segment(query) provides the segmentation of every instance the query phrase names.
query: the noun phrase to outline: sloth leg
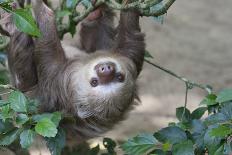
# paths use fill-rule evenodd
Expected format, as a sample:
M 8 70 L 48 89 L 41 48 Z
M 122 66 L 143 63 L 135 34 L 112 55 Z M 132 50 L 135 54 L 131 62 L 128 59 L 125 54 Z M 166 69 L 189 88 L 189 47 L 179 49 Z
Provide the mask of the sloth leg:
M 57 30 L 55 22 L 55 16 L 53 11 L 41 0 L 32 0 L 32 5 L 36 20 L 37 23 L 41 33 L 41 36 L 35 39 L 34 44 L 35 42 L 35 53 L 34 58 L 36 63 L 38 76 L 39 80 L 43 82 L 44 78 L 53 73 L 54 76 L 54 70 L 59 70 L 60 68 L 66 61 L 64 50 L 62 48 L 60 40 L 58 36 Z
M 33 58 L 34 46 L 33 39 L 29 36 L 23 33 L 18 31 L 12 21 L 12 15 L 8 13 L 2 13 L 0 23 L 2 28 L 9 34 L 10 38 L 10 42 L 9 46 L 7 50 L 9 68 L 11 75 L 11 82 L 13 86 L 22 91 L 29 91 L 33 86 L 37 84 L 37 78 L 36 69 Z
M 108 50 L 112 48 L 114 40 L 116 33 L 113 23 L 114 21 L 114 12 L 105 6 L 102 6 L 96 10 L 89 15 L 81 24 L 80 36 L 81 48 L 88 53 L 91 53 L 96 51 L 97 50 Z

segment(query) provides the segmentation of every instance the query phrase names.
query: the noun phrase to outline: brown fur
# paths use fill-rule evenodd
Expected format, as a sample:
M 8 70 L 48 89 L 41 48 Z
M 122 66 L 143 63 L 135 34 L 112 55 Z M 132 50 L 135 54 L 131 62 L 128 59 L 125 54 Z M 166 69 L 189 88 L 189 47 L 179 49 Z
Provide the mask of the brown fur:
M 75 117 L 77 123 L 71 124 L 64 121 L 61 125 L 68 130 L 68 138 L 73 138 L 79 141 L 98 136 L 112 128 L 114 124 L 124 119 L 128 111 L 132 108 L 136 101 L 137 97 L 137 93 L 136 80 L 142 67 L 145 48 L 144 39 L 144 35 L 140 32 L 139 21 L 139 15 L 132 11 L 122 12 L 118 29 L 117 38 L 113 25 L 113 13 L 107 10 L 103 16 L 95 21 L 87 21 L 82 25 L 81 34 L 82 49 L 91 54 L 80 55 L 70 58 L 65 57 L 64 51 L 62 47 L 56 31 L 56 27 L 53 12 L 40 0 L 33 0 L 32 3 L 37 23 L 43 35 L 39 38 L 35 39 L 31 51 L 33 55 L 28 54 L 30 51 L 25 50 L 25 57 L 31 57 L 30 61 L 36 64 L 36 74 L 38 81 L 33 92 L 33 97 L 37 98 L 41 104 L 41 112 L 48 111 L 63 111 L 64 113 Z M 94 88 L 89 84 L 91 77 L 95 76 L 94 66 L 104 61 L 109 61 L 116 64 L 116 70 L 125 75 L 125 80 L 121 83 L 112 83 Z M 17 65 L 23 69 L 25 60 L 14 57 L 10 63 L 17 61 L 23 61 Z M 14 48 L 18 43 L 15 41 L 11 46 L 9 53 L 13 54 Z M 12 74 L 20 74 L 19 70 L 15 70 Z M 10 64 L 11 70 L 14 70 L 14 66 Z M 28 49 L 28 46 L 22 46 Z M 16 36 L 15 32 L 12 36 Z M 32 69 L 32 74 L 35 69 Z M 22 81 L 23 83 L 28 81 Z

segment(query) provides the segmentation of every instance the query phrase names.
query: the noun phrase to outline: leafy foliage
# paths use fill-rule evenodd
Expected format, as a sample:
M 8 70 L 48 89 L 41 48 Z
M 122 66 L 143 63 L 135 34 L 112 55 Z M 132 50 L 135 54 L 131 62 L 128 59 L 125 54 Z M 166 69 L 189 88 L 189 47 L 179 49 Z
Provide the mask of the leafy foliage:
M 200 104 L 200 107 L 191 112 L 185 107 L 180 107 L 176 109 L 176 116 L 179 122 L 171 122 L 168 127 L 159 130 L 154 133 L 142 133 L 134 137 L 123 143 L 120 147 L 124 152 L 130 155 L 141 155 L 145 154 L 154 155 L 156 154 L 161 155 L 171 154 L 176 155 L 203 155 L 207 153 L 210 155 L 227 155 L 232 154 L 232 89 L 227 89 L 218 93 L 218 95 L 211 93 L 204 98 Z M 25 149 L 29 148 L 33 142 L 36 136 L 40 135 L 45 138 L 48 147 L 52 155 L 59 155 L 64 152 L 69 155 L 79 154 L 92 155 L 116 155 L 117 143 L 109 138 L 104 138 L 103 145 L 107 151 L 101 152 L 99 145 L 92 148 L 84 144 L 78 146 L 71 150 L 65 147 L 66 142 L 65 132 L 59 125 L 63 115 L 59 112 L 38 114 L 38 102 L 28 98 L 21 92 L 15 90 L 10 93 L 8 99 L 0 100 L 0 146 L 9 147 L 18 142 Z M 73 36 L 76 32 L 76 26 L 79 20 L 89 13 L 88 11 L 83 14 L 76 11 L 77 5 L 81 4 L 88 10 L 94 9 L 90 0 L 64 0 L 60 6 L 54 10 L 56 14 L 56 20 L 61 39 L 65 33 L 69 33 Z M 0 7 L 6 11 L 12 13 L 14 23 L 19 30 L 34 36 L 39 37 L 40 33 L 28 6 L 23 9 L 15 9 L 11 0 L 0 0 Z M 153 15 L 162 23 L 164 18 L 159 13 L 163 8 L 165 14 L 167 4 L 160 0 L 155 1 L 144 1 L 154 4 L 149 6 L 142 11 L 144 15 Z M 9 81 L 8 73 L 6 69 L 6 54 L 2 51 L 0 53 L 0 62 L 2 66 L 0 69 L 0 84 L 7 84 Z M 0 46 L 1 51 L 5 47 L 6 38 L 0 37 Z M 122 10 L 124 6 L 120 0 L 114 0 Z M 145 58 L 154 58 L 146 51 Z M 63 19 L 68 16 L 68 22 L 64 24 Z M 141 6 L 137 5 L 135 0 L 135 6 L 141 11 Z M 191 89 L 188 84 L 189 81 L 185 81 L 189 89 Z M 106 1 L 109 5 L 111 1 Z M 208 116 L 205 115 L 208 111 Z M 201 88 L 203 86 L 197 85 Z
M 41 135 L 48 138 L 49 144 L 58 142 L 55 138 L 51 138 L 60 134 L 57 134 L 58 129 L 57 128 L 61 119 L 61 113 L 57 112 L 46 114 L 39 114 L 34 112 L 38 110 L 28 108 L 34 103 L 27 98 L 24 94 L 18 91 L 12 91 L 9 96 L 8 100 L 0 100 L 0 145 L 5 146 L 11 145 L 15 141 L 19 140 L 22 148 L 29 148 L 33 142 L 36 135 Z M 59 153 L 62 150 L 60 149 Z M 38 107 L 33 107 L 36 108 Z

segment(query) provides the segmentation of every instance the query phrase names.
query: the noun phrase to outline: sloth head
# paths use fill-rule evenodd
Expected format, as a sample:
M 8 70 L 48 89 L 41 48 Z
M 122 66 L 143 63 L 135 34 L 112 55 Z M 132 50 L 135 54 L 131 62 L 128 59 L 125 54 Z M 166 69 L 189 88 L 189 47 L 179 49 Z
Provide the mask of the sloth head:
M 131 106 L 134 102 L 134 98 L 136 97 L 136 83 L 137 73 L 136 68 L 132 62 L 132 61 L 125 57 L 116 54 L 112 56 L 112 54 L 108 57 L 106 53 L 102 54 L 96 53 L 98 54 L 92 54 L 89 60 L 81 67 L 79 71 L 74 73 L 72 76 L 72 81 L 76 81 L 72 84 L 72 88 L 75 94 L 75 98 L 73 102 L 75 105 L 78 116 L 82 118 L 87 118 L 92 116 L 99 117 L 107 119 L 117 119 L 125 113 Z

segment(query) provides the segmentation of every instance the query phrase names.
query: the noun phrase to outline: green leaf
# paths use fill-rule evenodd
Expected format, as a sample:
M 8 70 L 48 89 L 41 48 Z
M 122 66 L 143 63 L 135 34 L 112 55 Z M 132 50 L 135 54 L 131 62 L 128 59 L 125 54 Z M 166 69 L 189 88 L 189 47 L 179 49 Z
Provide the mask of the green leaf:
M 19 135 L 22 131 L 22 129 L 16 129 L 4 135 L 0 138 L 0 145 L 5 146 L 9 145 L 15 141 L 18 137 Z
M 228 155 L 226 154 L 231 155 L 232 153 L 232 141 L 228 141 L 225 145 L 224 143 L 224 150 L 223 151 L 225 155 Z
M 184 141 L 174 145 L 173 146 L 172 151 L 173 149 L 173 155 L 194 155 L 193 143 L 189 140 L 188 141 Z
M 209 106 L 216 105 L 217 104 L 216 100 L 217 96 L 213 94 L 211 94 L 207 95 L 201 102 L 200 105 L 205 105 Z
M 200 107 L 198 108 L 192 112 L 191 117 L 193 119 L 199 119 L 204 115 L 207 110 L 207 107 Z
M 218 94 L 216 101 L 220 103 L 231 101 L 232 101 L 232 89 L 226 89 L 222 91 Z
M 176 117 L 177 117 L 179 121 L 184 122 L 189 122 L 191 119 L 191 114 L 189 110 L 187 108 L 183 107 L 178 107 L 180 108 L 176 108 Z M 182 117 L 183 115 L 183 119 Z
M 40 30 L 39 30 L 33 17 L 32 16 L 31 11 L 28 9 L 18 9 L 13 11 L 13 20 L 16 26 L 19 30 L 23 32 L 31 35 L 34 36 L 38 37 L 41 36 Z
M 91 150 L 87 151 L 86 155 L 98 155 L 100 151 L 100 146 L 98 145 L 96 147 L 93 148 Z M 105 154 L 105 155 L 114 155 L 114 154 L 111 154 L 109 153 L 109 154 Z M 101 154 L 101 155 L 104 155 L 104 154 Z M 116 154 L 115 154 L 116 155 Z
M 108 150 L 108 153 L 112 154 L 116 154 L 116 152 L 114 150 L 116 146 L 116 142 L 109 138 L 105 138 L 103 139 L 103 143 L 104 147 Z
M 32 117 L 33 121 L 38 122 L 43 119 L 45 118 L 51 120 L 56 126 L 57 127 L 58 126 L 60 121 L 62 117 L 60 112 L 55 112 L 53 113 L 46 113 L 35 115 Z
M 121 147 L 127 154 L 140 155 L 144 154 L 150 151 L 151 151 L 156 148 L 156 144 L 158 144 L 158 141 L 151 135 L 153 134 L 149 134 L 146 133 L 142 134 L 141 134 L 131 139 L 130 139 L 121 146 Z
M 20 135 L 20 143 L 23 149 L 24 148 L 29 148 L 33 142 L 36 134 L 34 131 L 29 129 L 30 130 L 27 130 L 23 131 Z
M 215 128 L 213 128 L 209 134 L 211 135 L 209 136 L 222 137 L 222 138 L 232 133 L 232 128 L 230 126 L 226 125 L 220 125 L 219 127 Z
M 9 75 L 8 71 L 4 70 L 1 70 L 0 73 L 0 84 L 8 84 L 9 82 Z
M 38 122 L 35 127 L 35 131 L 39 134 L 45 137 L 55 137 L 57 133 L 57 129 L 55 124 L 49 119 L 48 118 L 44 118 L 39 121 Z
M 210 125 L 218 123 L 220 123 L 224 122 L 228 120 L 226 116 L 224 114 L 220 113 L 216 113 L 216 114 L 211 115 L 205 119 L 204 123 L 209 126 Z
M 27 105 L 27 100 L 23 93 L 22 93 L 18 91 L 14 91 L 10 94 L 9 99 L 9 101 L 11 105 L 11 107 L 14 111 L 19 112 L 27 112 L 26 103 Z
M 64 148 L 65 144 L 65 139 L 66 141 L 65 134 L 65 133 L 63 129 L 59 128 L 57 135 L 53 138 L 47 138 L 45 139 L 47 143 L 47 147 L 48 147 L 52 155 L 60 155 L 63 148 Z
M 224 153 L 223 154 L 224 146 L 223 145 L 219 147 L 214 154 L 215 155 L 223 155 Z
M 13 124 L 12 123 L 8 121 L 4 122 L 1 120 L 0 121 L 0 134 L 9 132 L 10 131 L 14 128 Z
M 155 138 L 156 138 L 160 141 L 164 143 L 168 142 L 172 144 L 178 143 L 187 139 L 186 133 L 182 129 L 178 127 L 173 126 L 171 127 L 167 127 L 162 129 L 154 134 Z
M 39 103 L 37 100 L 29 100 L 28 103 L 27 107 L 28 105 L 28 111 L 30 114 L 37 113 L 38 113 L 38 109 Z
M 18 125 L 22 125 L 26 123 L 29 119 L 27 115 L 25 114 L 18 114 L 18 116 L 16 118 L 16 124 Z
M 1 107 L 0 119 L 2 119 L 5 123 L 6 119 L 12 119 L 14 115 L 14 112 L 10 109 L 10 105 L 6 105 L 6 106 Z
M 8 101 L 0 100 L 0 107 L 8 105 L 10 103 Z
M 60 112 L 56 112 L 52 113 L 51 121 L 56 125 L 56 128 L 58 126 L 60 121 L 61 121 L 62 117 Z
M 211 126 L 210 125 L 204 136 L 204 144 L 205 146 L 208 150 L 210 155 L 215 153 L 218 148 L 220 147 L 221 139 L 221 138 L 213 136 L 210 135 L 210 133 L 213 127 L 214 129 L 215 127 L 215 125 Z
M 150 53 L 149 51 L 145 50 L 145 54 L 144 57 L 147 58 L 153 58 L 153 57 Z
M 151 7 L 150 10 L 152 12 L 154 12 L 163 8 L 164 7 L 164 3 L 160 0 L 160 3 L 157 4 Z M 160 15 L 162 16 L 157 16 L 159 17 L 155 16 L 153 17 L 155 21 L 159 22 L 159 23 L 163 24 L 164 20 L 164 15 Z
M 227 102 L 221 105 L 221 111 L 220 112 L 226 117 L 226 121 L 227 119 L 228 121 L 232 119 L 232 102 Z

